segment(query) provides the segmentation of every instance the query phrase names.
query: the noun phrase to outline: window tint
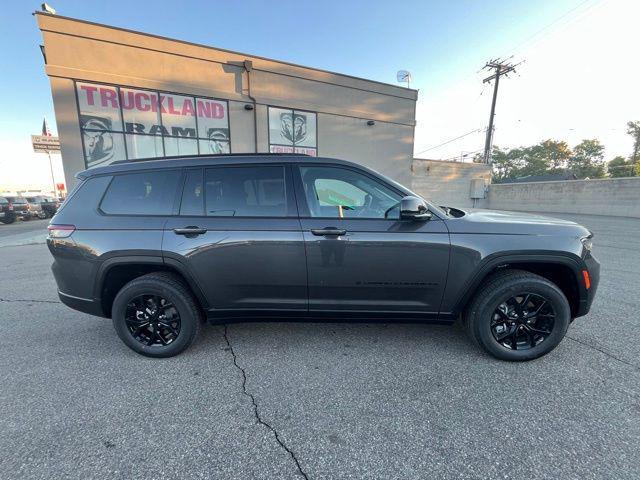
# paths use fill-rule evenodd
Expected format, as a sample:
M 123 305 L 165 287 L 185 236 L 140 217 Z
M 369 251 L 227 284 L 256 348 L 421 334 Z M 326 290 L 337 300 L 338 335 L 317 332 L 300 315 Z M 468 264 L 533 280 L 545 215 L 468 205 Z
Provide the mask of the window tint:
M 101 210 L 108 214 L 169 215 L 171 211 L 178 181 L 180 177 L 179 172 L 172 170 L 160 171 L 118 175 L 114 176 L 101 204 Z
M 187 171 L 182 197 L 180 212 L 181 215 L 203 215 L 204 209 L 204 203 L 203 199 L 204 195 L 204 191 L 202 183 L 202 170 L 198 169 L 199 170 L 191 170 Z
M 205 194 L 207 215 L 214 216 L 286 216 L 286 196 L 285 189 L 284 168 L 280 166 L 253 166 L 251 167 L 242 167 L 212 168 L 206 170 L 206 179 Z
M 381 219 L 388 218 L 399 219 L 399 204 L 401 196 L 380 182 L 368 176 L 349 169 L 336 167 L 300 167 L 303 186 L 311 217 L 348 218 L 366 218 Z

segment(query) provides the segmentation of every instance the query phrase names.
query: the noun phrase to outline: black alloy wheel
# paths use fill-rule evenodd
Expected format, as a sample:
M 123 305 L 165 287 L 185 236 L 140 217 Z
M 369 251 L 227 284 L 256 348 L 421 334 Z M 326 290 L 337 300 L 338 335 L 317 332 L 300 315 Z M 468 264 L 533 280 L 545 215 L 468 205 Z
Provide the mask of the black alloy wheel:
M 511 297 L 497 306 L 493 313 L 490 326 L 494 339 L 505 348 L 513 350 L 527 350 L 535 347 L 547 339 L 552 332 L 554 327 L 556 314 L 550 301 L 538 294 L 530 293 L 524 293 Z
M 177 339 L 180 333 L 181 321 L 178 311 L 174 305 L 159 295 L 140 295 L 133 298 L 126 306 L 125 321 L 128 331 L 135 340 L 148 347 L 160 346 L 161 347 L 169 345 Z

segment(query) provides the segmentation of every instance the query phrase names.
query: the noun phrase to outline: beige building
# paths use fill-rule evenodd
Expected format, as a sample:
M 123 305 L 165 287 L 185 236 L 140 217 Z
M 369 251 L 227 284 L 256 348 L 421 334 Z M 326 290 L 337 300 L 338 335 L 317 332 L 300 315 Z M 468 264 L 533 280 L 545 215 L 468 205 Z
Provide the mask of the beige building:
M 261 152 L 294 152 L 351 160 L 373 168 L 410 186 L 417 91 L 397 86 L 273 60 L 49 14 L 37 12 L 35 16 L 43 36 L 46 73 L 50 78 L 67 186 L 73 186 L 77 171 L 118 160 L 173 155 Z

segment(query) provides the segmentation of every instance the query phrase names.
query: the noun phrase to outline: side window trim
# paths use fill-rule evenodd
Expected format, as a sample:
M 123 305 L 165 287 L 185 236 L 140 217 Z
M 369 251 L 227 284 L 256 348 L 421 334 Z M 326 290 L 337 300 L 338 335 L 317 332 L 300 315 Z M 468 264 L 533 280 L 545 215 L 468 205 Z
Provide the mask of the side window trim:
M 307 201 L 302 179 L 301 167 L 319 167 L 340 169 L 347 170 L 363 175 L 381 184 L 390 190 L 402 197 L 404 193 L 393 186 L 374 176 L 363 170 L 347 165 L 335 165 L 313 162 L 307 163 L 305 162 L 292 165 L 294 169 L 294 184 L 299 213 L 299 218 L 304 219 L 319 219 L 342 220 L 371 220 L 396 222 L 399 219 L 387 218 L 375 218 L 365 217 L 361 218 L 357 217 L 353 217 L 341 219 L 336 217 L 316 217 L 312 216 Z

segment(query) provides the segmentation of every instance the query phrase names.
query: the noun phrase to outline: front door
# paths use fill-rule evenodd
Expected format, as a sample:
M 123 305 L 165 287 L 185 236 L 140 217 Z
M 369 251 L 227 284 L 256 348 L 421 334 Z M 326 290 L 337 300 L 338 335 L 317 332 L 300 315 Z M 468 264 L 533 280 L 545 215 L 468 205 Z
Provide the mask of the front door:
M 449 235 L 444 222 L 435 216 L 429 221 L 400 220 L 399 203 L 403 194 L 367 172 L 350 167 L 301 164 L 296 169 L 296 189 L 307 256 L 309 306 L 310 312 L 358 312 L 370 315 L 400 313 L 431 317 L 437 316 L 444 290 L 449 258 Z
M 226 166 L 186 170 L 182 198 L 176 215 L 170 218 L 164 229 L 163 252 L 166 261 L 176 261 L 184 264 L 203 292 L 212 313 L 253 312 L 257 313 L 280 312 L 307 312 L 307 296 L 305 250 L 292 189 L 290 167 L 270 164 L 255 164 L 243 166 Z

